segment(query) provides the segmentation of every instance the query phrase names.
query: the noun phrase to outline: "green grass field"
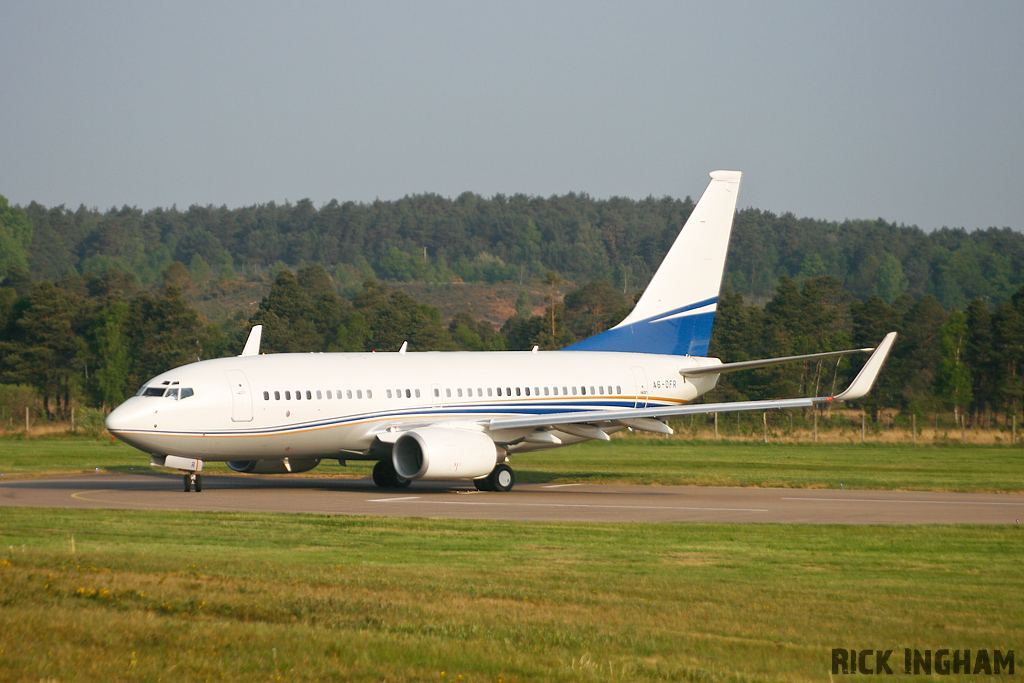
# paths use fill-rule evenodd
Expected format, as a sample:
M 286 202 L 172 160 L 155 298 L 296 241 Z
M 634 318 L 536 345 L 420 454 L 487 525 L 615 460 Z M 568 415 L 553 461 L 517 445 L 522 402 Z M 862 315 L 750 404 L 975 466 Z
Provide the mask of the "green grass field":
M 512 463 L 520 482 L 569 483 L 575 482 L 836 488 L 887 489 L 1024 492 L 1024 447 L 995 446 L 846 444 L 773 444 L 694 441 L 683 438 L 653 438 L 631 437 L 513 456 Z M 60 438 L 0 440 L 0 472 L 5 478 L 87 472 L 96 469 L 111 471 L 149 470 L 149 456 L 117 441 L 68 437 Z M 355 462 L 343 468 L 333 461 L 325 461 L 320 467 L 301 476 L 370 477 L 370 464 Z M 207 472 L 230 473 L 224 464 L 207 463 Z
M 522 523 L 297 515 L 0 508 L 0 681 L 41 681 L 827 681 L 831 649 L 1002 649 L 1024 653 L 1024 533 L 1019 526 L 806 526 L 792 525 Z M 515 457 L 519 481 L 800 486 L 1006 491 L 1024 491 L 1024 450 L 1004 447 L 734 444 L 629 438 Z M 79 438 L 0 440 L 0 473 L 13 478 L 102 470 L 149 469 L 147 456 L 122 444 Z M 369 477 L 369 466 L 327 464 L 308 474 Z
M 1023 650 L 1024 618 L 1024 537 L 1019 527 L 837 527 L 762 525 L 513 523 L 322 516 L 5 509 L 0 537 L 0 679 L 7 681 L 607 681 L 686 681 L 828 680 L 831 647 Z

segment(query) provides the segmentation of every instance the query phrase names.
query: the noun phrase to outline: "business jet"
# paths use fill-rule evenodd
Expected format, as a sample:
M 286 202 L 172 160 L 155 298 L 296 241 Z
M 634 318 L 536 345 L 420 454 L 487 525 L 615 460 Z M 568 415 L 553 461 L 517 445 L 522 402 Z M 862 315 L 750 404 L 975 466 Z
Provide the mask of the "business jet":
M 203 462 L 222 461 L 238 473 L 304 473 L 326 459 L 375 461 L 372 480 L 382 488 L 404 487 L 417 480 L 464 480 L 484 491 L 510 491 L 516 478 L 508 462 L 513 454 L 609 438 L 616 431 L 628 429 L 671 434 L 663 420 L 686 415 L 812 407 L 823 402 L 857 400 L 870 390 L 893 344 L 895 333 L 888 333 L 876 348 L 730 363 L 706 357 L 742 173 L 717 171 L 634 309 L 615 327 L 557 351 L 491 352 L 409 352 L 406 345 L 391 353 L 259 353 L 262 326 L 253 327 L 240 356 L 199 361 L 158 374 L 108 416 L 105 426 L 113 436 L 151 455 L 151 465 L 182 471 L 185 491 L 201 491 Z M 777 363 L 872 351 L 872 355 L 847 389 L 835 396 L 701 404 L 691 403 L 715 387 L 720 374 Z

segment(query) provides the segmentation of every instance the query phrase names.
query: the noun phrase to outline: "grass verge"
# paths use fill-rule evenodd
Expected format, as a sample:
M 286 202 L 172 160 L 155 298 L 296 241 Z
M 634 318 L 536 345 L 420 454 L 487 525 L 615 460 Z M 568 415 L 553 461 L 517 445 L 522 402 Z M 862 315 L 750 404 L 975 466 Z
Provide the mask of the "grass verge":
M 547 483 L 634 483 L 638 484 L 834 488 L 1015 492 L 1024 492 L 1024 448 L 999 446 L 851 444 L 770 444 L 697 441 L 681 438 L 644 438 L 635 436 L 513 456 L 512 463 L 520 482 Z M 0 440 L 0 474 L 6 477 L 44 476 L 87 472 L 149 470 L 148 455 L 119 442 L 77 437 Z M 301 476 L 370 477 L 370 464 L 354 461 L 342 468 L 333 461 L 325 461 L 316 469 Z M 223 463 L 207 463 L 205 472 L 231 473 Z
M 1024 649 L 1022 533 L 1018 527 L 836 527 L 763 525 L 522 523 L 219 513 L 172 513 L 4 508 L 0 546 L 0 677 L 9 681 L 212 680 L 237 681 L 722 681 L 827 680 L 831 648 L 882 649 Z

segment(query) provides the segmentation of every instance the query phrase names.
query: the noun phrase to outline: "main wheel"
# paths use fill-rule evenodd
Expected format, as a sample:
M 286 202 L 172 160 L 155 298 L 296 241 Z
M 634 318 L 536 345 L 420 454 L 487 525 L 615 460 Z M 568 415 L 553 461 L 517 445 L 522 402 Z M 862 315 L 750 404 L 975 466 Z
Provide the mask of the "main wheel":
M 195 492 L 201 492 L 202 488 L 202 479 L 200 474 L 195 474 Z
M 514 472 L 507 464 L 498 464 L 487 478 L 492 491 L 506 492 L 513 488 L 515 481 Z
M 401 488 L 408 487 L 410 483 L 409 479 L 402 477 L 395 471 L 393 463 L 390 459 L 381 459 L 373 466 L 373 480 L 376 485 L 381 488 Z

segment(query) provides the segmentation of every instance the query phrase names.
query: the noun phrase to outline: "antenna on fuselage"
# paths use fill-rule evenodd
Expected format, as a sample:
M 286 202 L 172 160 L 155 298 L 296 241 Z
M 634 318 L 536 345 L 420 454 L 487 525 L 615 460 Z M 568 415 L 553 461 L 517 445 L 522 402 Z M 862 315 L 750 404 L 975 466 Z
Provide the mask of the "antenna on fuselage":
M 255 325 L 251 330 L 242 352 L 240 356 L 258 355 L 260 346 L 263 326 L 261 325 Z

